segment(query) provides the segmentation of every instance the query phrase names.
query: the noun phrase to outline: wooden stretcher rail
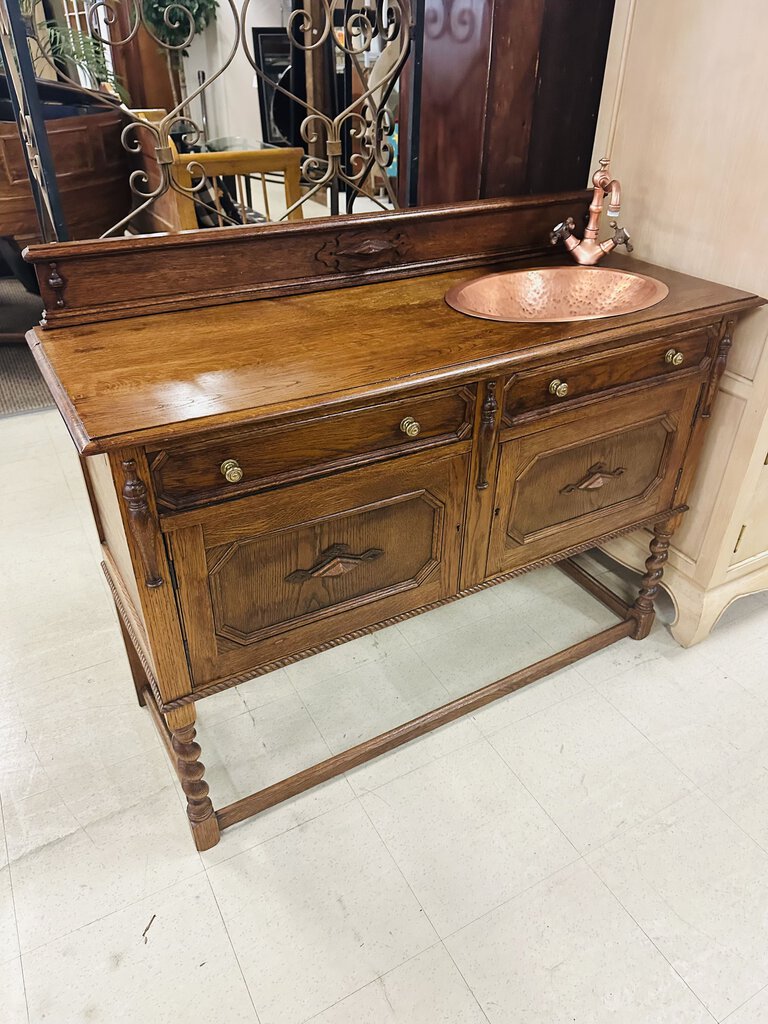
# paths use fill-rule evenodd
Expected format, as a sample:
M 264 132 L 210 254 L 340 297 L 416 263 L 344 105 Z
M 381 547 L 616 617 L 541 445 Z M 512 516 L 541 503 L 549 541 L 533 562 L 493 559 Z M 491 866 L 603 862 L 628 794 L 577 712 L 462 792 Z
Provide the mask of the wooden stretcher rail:
M 224 829 L 319 784 L 323 783 L 380 755 L 430 732 L 575 662 L 631 634 L 636 625 L 633 619 L 626 619 L 582 641 L 503 678 L 364 742 L 260 791 L 215 811 L 219 827 Z

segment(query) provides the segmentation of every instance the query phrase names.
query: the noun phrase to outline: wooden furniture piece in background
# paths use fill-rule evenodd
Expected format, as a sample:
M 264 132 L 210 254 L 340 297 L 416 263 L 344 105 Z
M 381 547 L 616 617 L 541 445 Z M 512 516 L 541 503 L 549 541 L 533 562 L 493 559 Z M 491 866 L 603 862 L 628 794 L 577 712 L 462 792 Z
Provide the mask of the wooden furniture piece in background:
M 259 178 L 268 221 L 272 212 L 267 190 L 266 176 L 270 174 L 282 175 L 286 208 L 275 213 L 278 217 L 301 198 L 301 161 L 304 155 L 302 149 L 290 148 L 180 154 L 172 144 L 173 163 L 172 174 L 181 188 L 191 188 L 199 178 L 201 170 L 212 183 L 206 195 L 211 195 L 214 207 L 206 212 L 213 220 L 220 209 L 220 194 L 214 179 L 223 176 L 235 177 L 237 201 L 242 204 L 240 212 L 244 219 L 246 192 L 244 178 L 251 178 L 251 189 L 256 187 L 255 179 Z M 143 233 L 174 232 L 198 229 L 196 201 L 191 197 L 172 189 L 162 195 L 133 221 L 133 229 Z M 154 140 L 148 131 L 142 131 L 140 125 L 134 130 L 141 149 L 133 156 L 135 168 L 143 171 L 148 179 L 142 191 L 152 191 L 159 184 L 160 174 L 152 148 Z M 133 110 L 134 115 L 151 124 L 160 122 L 167 112 L 162 109 Z M 288 216 L 290 221 L 303 220 L 303 208 L 299 207 Z M 191 163 L 194 175 L 188 170 Z M 221 227 L 228 223 L 222 219 Z
M 81 455 L 103 546 L 104 567 L 119 612 L 138 695 L 155 717 L 186 796 L 189 822 L 199 850 L 218 843 L 221 830 L 625 637 L 645 638 L 672 533 L 681 519 L 737 314 L 762 303 L 753 295 L 615 257 L 611 264 L 646 271 L 669 285 L 669 297 L 651 309 L 605 321 L 514 326 L 466 318 L 444 304 L 445 291 L 472 272 L 465 266 L 426 276 L 462 235 L 465 253 L 488 251 L 487 215 L 518 225 L 523 246 L 535 219 L 543 233 L 559 200 L 475 204 L 468 209 L 429 211 L 444 230 L 442 247 L 425 211 L 332 223 L 334 252 L 391 253 L 393 236 L 402 266 L 387 269 L 396 280 L 343 289 L 362 280 L 356 264 L 327 279 L 338 289 L 294 296 L 205 308 L 183 309 L 120 321 L 80 305 L 88 284 L 106 277 L 120 290 L 119 269 L 127 255 L 151 265 L 156 240 L 132 240 L 126 252 L 112 245 L 39 247 L 32 252 L 45 290 L 52 253 L 68 283 L 58 292 L 72 325 L 30 333 L 30 342 Z M 196 702 L 247 679 L 572 554 L 646 524 L 655 530 L 639 595 L 629 606 L 573 564 L 565 570 L 618 615 L 615 626 L 223 808 L 213 809 L 195 736 Z M 328 257 L 328 221 L 263 230 L 260 286 L 280 290 L 288 241 L 322 272 Z M 228 250 L 196 232 L 198 272 L 209 275 Z M 682 363 L 664 358 L 671 346 L 685 355 Z
M 175 155 L 172 173 L 182 187 L 191 188 L 202 171 L 208 180 L 220 177 L 234 177 L 237 205 L 244 224 L 247 209 L 245 179 L 251 179 L 253 188 L 258 177 L 261 186 L 267 220 L 275 220 L 301 198 L 301 162 L 304 156 L 303 150 L 296 148 L 276 148 L 270 149 Z M 198 227 L 195 201 L 190 197 L 176 193 L 180 230 L 193 230 Z M 267 189 L 266 174 L 282 175 L 285 198 L 285 210 L 277 211 L 273 218 Z M 287 219 L 292 221 L 303 220 L 303 207 L 299 206 L 289 214 Z M 214 184 L 211 190 L 217 210 L 221 214 L 219 190 Z M 187 168 L 193 164 L 194 177 Z M 220 226 L 225 226 L 227 221 L 222 219 Z
M 65 219 L 72 238 L 96 238 L 129 211 L 128 156 L 121 143 L 122 113 L 105 97 L 104 104 L 95 104 L 91 95 L 71 87 L 62 88 L 47 82 L 41 89 L 41 95 L 49 100 L 59 94 L 67 104 L 77 103 L 78 95 L 82 103 L 94 107 L 93 112 L 47 120 L 46 127 Z M 40 241 L 40 231 L 20 139 L 15 121 L 0 121 L 0 236 L 14 238 L 20 246 Z
M 464 0 L 460 3 L 426 0 L 419 156 L 421 169 L 418 202 L 424 204 L 577 189 L 587 182 L 615 0 L 491 0 Z M 407 125 L 401 116 L 401 153 L 407 152 Z M 405 180 L 400 181 L 400 202 L 405 205 Z M 405 104 L 410 87 L 407 77 L 404 82 Z

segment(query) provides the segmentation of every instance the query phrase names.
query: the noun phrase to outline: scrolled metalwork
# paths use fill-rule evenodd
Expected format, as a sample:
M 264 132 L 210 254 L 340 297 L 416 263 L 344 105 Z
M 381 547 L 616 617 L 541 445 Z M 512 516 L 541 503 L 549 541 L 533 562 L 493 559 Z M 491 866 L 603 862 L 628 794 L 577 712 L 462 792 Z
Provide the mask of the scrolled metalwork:
M 284 220 L 320 192 L 338 182 L 347 192 L 347 212 L 352 210 L 356 196 L 363 194 L 381 209 L 398 205 L 389 171 L 397 154 L 394 139 L 396 121 L 390 103 L 411 49 L 412 25 L 411 0 L 319 0 L 291 12 L 285 21 L 293 59 L 307 60 L 324 46 L 339 57 L 359 80 L 359 93 L 340 111 L 327 111 L 266 76 L 249 43 L 249 12 L 253 0 L 220 0 L 217 21 L 231 20 L 228 49 L 218 64 L 196 87 L 154 121 L 121 105 L 125 122 L 120 143 L 134 161 L 143 164 L 130 171 L 128 182 L 134 200 L 133 209 L 105 232 L 102 238 L 129 230 L 160 197 L 175 192 L 216 217 L 219 224 L 241 224 L 210 201 L 204 163 L 195 156 L 205 142 L 204 131 L 192 116 L 192 104 L 229 69 L 239 53 L 243 54 L 257 77 L 304 112 L 296 128 L 307 152 L 301 161 L 302 194 L 279 219 Z M 142 27 L 178 66 L 197 29 L 192 0 L 167 0 L 161 19 L 169 31 L 166 39 L 149 21 L 143 0 L 86 0 L 86 20 L 91 38 L 106 50 L 128 46 Z M 87 87 L 64 71 L 35 27 L 31 27 L 42 56 L 61 78 L 104 100 L 101 90 Z M 369 186 L 375 173 L 387 196 L 382 201 Z M 118 5 L 126 3 L 127 20 L 118 18 Z M 173 139 L 180 139 L 186 152 L 180 152 Z M 457 24 L 466 24 L 461 15 Z
M 457 43 L 466 43 L 473 37 L 477 29 L 478 21 L 477 15 L 474 9 L 467 0 L 436 0 L 426 9 L 425 22 L 425 36 L 433 41 L 446 37 Z

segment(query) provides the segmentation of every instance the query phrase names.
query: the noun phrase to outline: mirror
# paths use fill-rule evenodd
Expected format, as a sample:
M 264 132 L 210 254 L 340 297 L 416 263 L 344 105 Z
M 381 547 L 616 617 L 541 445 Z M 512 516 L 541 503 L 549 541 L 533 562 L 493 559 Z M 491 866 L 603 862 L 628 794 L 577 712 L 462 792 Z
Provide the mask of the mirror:
M 237 226 L 508 196 L 580 189 L 587 180 L 614 5 L 610 0 L 404 0 L 48 0 L 27 0 L 26 24 L 59 192 L 51 200 L 60 203 L 69 237 L 83 238 Z M 5 183 L 0 182 L 0 235 L 13 236 L 20 245 L 35 238 L 28 225 L 9 231 L 2 222 Z M 9 116 L 0 129 L 8 138 Z

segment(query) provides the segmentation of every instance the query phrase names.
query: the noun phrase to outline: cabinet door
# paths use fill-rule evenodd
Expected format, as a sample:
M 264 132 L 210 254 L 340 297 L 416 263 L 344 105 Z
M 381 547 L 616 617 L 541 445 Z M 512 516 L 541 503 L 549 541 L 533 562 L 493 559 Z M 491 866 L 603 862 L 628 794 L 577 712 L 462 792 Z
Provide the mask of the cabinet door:
M 423 454 L 191 513 L 164 522 L 178 582 L 180 606 L 195 686 L 229 677 L 308 649 L 336 637 L 442 599 L 457 591 L 468 456 Z
M 511 430 L 502 435 L 499 449 L 496 496 L 486 575 L 494 576 L 624 527 L 671 507 L 677 478 L 687 443 L 700 385 L 698 379 L 692 383 L 661 386 L 618 399 L 601 401 L 586 409 L 542 421 L 538 428 Z

